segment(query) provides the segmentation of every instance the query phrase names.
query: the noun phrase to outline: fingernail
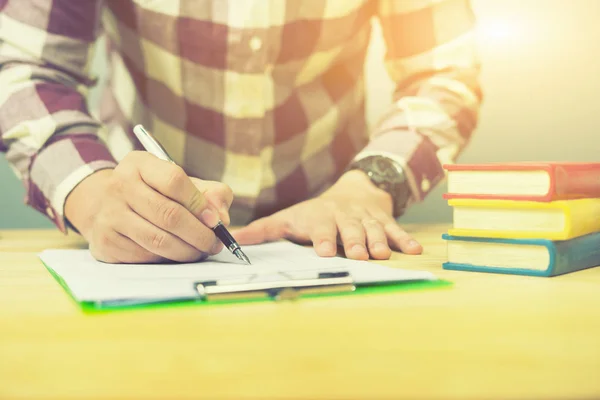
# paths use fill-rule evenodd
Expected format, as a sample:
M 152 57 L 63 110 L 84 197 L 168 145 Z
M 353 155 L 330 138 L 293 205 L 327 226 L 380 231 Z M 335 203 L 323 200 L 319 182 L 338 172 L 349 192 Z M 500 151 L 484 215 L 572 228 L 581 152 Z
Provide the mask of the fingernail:
M 201 214 L 200 217 L 201 221 L 206 225 L 211 228 L 215 226 L 219 222 L 219 218 L 218 217 L 213 211 L 209 209 L 205 209 Z
M 219 212 L 224 213 L 224 214 L 228 213 L 229 208 L 227 204 L 226 203 L 222 203 L 220 207 L 219 208 Z
M 365 252 L 366 250 L 365 246 L 364 245 L 356 244 L 351 248 L 352 252 L 357 253 L 361 252 Z
M 382 243 L 375 243 L 373 247 L 373 250 L 377 252 L 382 252 L 386 251 L 386 246 Z
M 319 248 L 322 254 L 333 254 L 335 253 L 335 249 L 332 243 L 328 241 L 324 241 L 320 244 Z
M 219 209 L 219 214 L 221 214 L 223 221 L 224 224 L 228 226 L 231 221 L 231 220 L 229 216 L 229 207 L 227 207 L 227 204 L 223 203 Z
M 421 245 L 415 240 L 411 240 L 408 242 L 408 246 L 411 247 L 418 247 Z

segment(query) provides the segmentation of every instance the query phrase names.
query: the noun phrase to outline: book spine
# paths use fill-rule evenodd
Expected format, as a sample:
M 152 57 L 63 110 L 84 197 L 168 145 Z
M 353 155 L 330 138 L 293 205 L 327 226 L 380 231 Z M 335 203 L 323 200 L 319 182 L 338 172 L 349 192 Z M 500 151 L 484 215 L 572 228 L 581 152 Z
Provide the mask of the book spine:
M 553 197 L 556 199 L 583 198 L 589 198 L 600 197 L 600 170 L 582 168 L 568 167 L 557 165 L 554 169 L 553 173 L 550 178 L 554 181 L 554 190 Z
M 566 238 L 575 238 L 596 232 L 600 232 L 600 218 L 596 218 L 600 213 L 600 199 L 578 199 L 580 200 L 564 201 L 564 208 L 567 226 Z
M 591 234 L 567 241 L 557 242 L 554 243 L 556 257 L 551 269 L 551 275 L 555 276 L 573 272 L 597 266 L 600 266 L 600 234 Z

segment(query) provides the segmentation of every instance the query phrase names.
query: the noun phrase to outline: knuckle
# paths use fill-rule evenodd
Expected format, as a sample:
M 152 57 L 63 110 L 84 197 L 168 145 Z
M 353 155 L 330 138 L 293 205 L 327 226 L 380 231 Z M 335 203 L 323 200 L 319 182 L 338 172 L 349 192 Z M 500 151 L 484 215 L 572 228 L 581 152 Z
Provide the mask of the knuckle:
M 273 226 L 269 226 L 268 229 L 272 230 L 271 234 L 275 236 L 284 237 L 289 237 L 293 235 L 294 229 L 294 224 L 290 220 L 286 218 L 282 218 L 279 224 L 273 224 Z
M 227 185 L 223 183 L 221 183 L 219 188 L 228 202 L 232 202 L 231 201 L 233 198 L 233 191 L 230 186 Z
M 191 199 L 188 207 L 193 211 L 198 210 L 203 210 L 206 206 L 206 199 L 205 197 L 200 191 L 196 190 L 192 195 L 192 199 Z
M 163 225 L 168 231 L 178 226 L 181 220 L 181 216 L 182 214 L 179 207 L 175 204 L 168 201 L 163 201 L 158 206 L 158 213 L 161 219 Z
M 342 221 L 342 225 L 346 230 L 351 231 L 360 231 L 364 230 L 364 228 L 359 219 L 353 218 L 349 216 L 346 216 Z
M 372 218 L 363 218 L 361 221 L 362 225 L 366 227 L 367 228 L 372 228 L 379 229 L 383 227 L 383 226 L 379 220 Z
M 149 236 L 148 240 L 151 247 L 155 250 L 160 250 L 165 248 L 166 247 L 167 237 L 165 233 L 161 232 L 154 232 L 149 235 Z
M 364 242 L 364 227 L 362 227 L 358 221 L 352 220 L 340 228 L 340 234 L 344 241 L 349 242 Z
M 167 190 L 170 192 L 179 190 L 183 185 L 185 181 L 188 177 L 184 171 L 180 166 L 173 165 L 167 179 Z
M 284 234 L 290 233 L 292 231 L 293 227 L 292 221 L 286 218 L 283 218 L 279 226 L 280 231 Z
M 349 216 L 347 212 L 344 210 L 337 208 L 330 208 L 330 209 L 333 214 L 335 219 L 338 223 L 339 224 L 341 224 L 348 220 Z
M 104 251 L 111 248 L 112 246 L 112 241 L 110 237 L 107 233 L 104 232 L 97 236 L 96 245 L 98 249 L 104 250 Z

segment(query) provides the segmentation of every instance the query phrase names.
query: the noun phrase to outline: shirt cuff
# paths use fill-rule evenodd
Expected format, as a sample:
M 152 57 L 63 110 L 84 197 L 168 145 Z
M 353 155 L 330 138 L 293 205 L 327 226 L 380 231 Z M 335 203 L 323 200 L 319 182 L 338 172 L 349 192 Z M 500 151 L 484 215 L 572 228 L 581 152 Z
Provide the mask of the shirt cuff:
M 117 164 L 107 147 L 95 135 L 70 135 L 70 137 L 62 138 L 48 145 L 38 153 L 32 162 L 30 170 L 30 178 L 28 183 L 26 203 L 48 217 L 63 233 L 67 233 L 68 223 L 64 215 L 64 209 L 66 198 L 77 185 L 91 174 L 101 169 L 114 168 Z
M 402 166 L 406 174 L 411 190 L 412 196 L 408 204 L 420 202 L 428 195 L 435 186 L 445 178 L 445 171 L 437 155 L 439 149 L 428 137 L 413 130 L 401 129 L 403 130 L 389 130 L 371 139 L 367 146 L 354 158 L 356 160 L 373 155 L 385 156 L 395 161 Z

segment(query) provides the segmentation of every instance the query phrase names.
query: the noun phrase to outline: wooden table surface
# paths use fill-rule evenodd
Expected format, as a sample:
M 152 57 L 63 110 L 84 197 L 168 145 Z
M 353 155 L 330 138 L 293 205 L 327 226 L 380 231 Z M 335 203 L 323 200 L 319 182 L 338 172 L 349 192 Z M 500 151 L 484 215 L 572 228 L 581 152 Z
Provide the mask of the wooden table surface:
M 98 315 L 84 315 L 40 263 L 36 253 L 46 248 L 83 246 L 77 237 L 63 237 L 56 231 L 0 231 L 0 399 L 21 398 L 78 399 L 134 398 L 138 399 L 219 398 L 337 399 L 342 398 L 472 398 L 477 399 L 600 398 L 600 267 L 556 278 L 539 278 L 447 271 L 441 268 L 446 248 L 440 237 L 446 226 L 408 226 L 425 247 L 424 256 L 396 255 L 384 264 L 410 269 L 426 269 L 455 283 L 451 289 L 304 300 L 286 303 L 261 303 L 215 307 L 185 307 L 117 312 Z

